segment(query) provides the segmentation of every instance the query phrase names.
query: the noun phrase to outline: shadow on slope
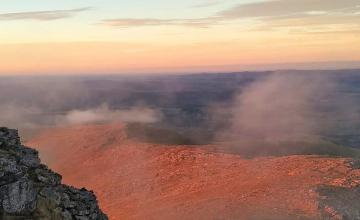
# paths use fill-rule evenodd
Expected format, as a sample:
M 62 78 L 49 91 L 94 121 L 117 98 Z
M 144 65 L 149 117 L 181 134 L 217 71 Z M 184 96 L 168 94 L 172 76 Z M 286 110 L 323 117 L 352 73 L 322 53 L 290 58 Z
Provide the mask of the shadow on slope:
M 126 132 L 128 137 L 144 142 L 156 144 L 175 145 L 194 145 L 197 143 L 193 140 L 187 136 L 183 135 L 176 131 L 168 128 L 158 127 L 149 124 L 137 123 L 129 123 L 126 127 Z
M 345 157 L 360 158 L 360 150 L 353 148 L 343 146 L 327 141 L 323 140 L 311 141 L 303 140 L 305 141 L 287 141 L 275 142 L 257 141 L 237 142 L 236 144 L 232 143 L 219 143 L 215 145 L 220 147 L 216 147 L 214 150 L 226 153 L 234 153 L 243 155 L 250 158 L 260 156 L 277 156 L 300 155 L 320 155 L 336 157 Z
M 213 139 L 211 134 L 194 129 L 194 130 L 189 129 L 179 132 L 178 130 L 153 124 L 135 123 L 129 123 L 126 127 L 126 132 L 128 137 L 147 143 L 171 145 L 198 145 L 202 147 L 211 148 L 210 150 L 218 152 L 236 154 L 251 158 L 259 156 L 277 156 L 300 155 L 320 155 L 336 157 L 343 157 L 360 158 L 360 150 L 353 148 L 337 144 L 331 141 L 325 140 L 319 137 L 315 138 L 314 137 L 308 138 L 304 137 L 304 140 L 298 141 L 280 141 L 276 142 L 272 141 L 250 140 L 241 140 L 234 142 L 218 142 L 212 143 Z

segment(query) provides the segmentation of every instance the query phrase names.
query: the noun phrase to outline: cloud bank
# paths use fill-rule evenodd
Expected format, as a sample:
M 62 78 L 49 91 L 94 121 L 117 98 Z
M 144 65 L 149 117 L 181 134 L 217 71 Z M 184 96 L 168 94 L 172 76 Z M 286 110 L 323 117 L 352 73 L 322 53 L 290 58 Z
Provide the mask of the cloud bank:
M 0 14 L 0 20 L 6 21 L 13 20 L 31 20 L 46 21 L 55 20 L 73 17 L 74 16 L 81 12 L 87 11 L 91 9 L 90 7 L 85 7 L 83 8 L 79 8 L 67 10 L 61 10 L 41 11 L 22 12 L 12 13 L 6 13 Z
M 222 117 L 228 115 L 230 118 L 230 125 L 217 134 L 217 141 L 230 144 L 228 145 L 233 149 L 247 153 L 258 154 L 269 152 L 300 150 L 304 145 L 294 147 L 291 143 L 321 143 L 323 137 L 335 131 L 345 131 L 344 129 L 351 127 L 360 119 L 359 111 L 359 105 L 352 99 L 341 94 L 336 80 L 331 76 L 322 74 L 306 73 L 299 74 L 296 71 L 291 73 L 277 73 L 256 81 L 251 84 L 244 89 L 237 95 L 229 106 L 218 108 L 216 113 Z M 348 124 L 340 124 L 345 121 Z M 290 149 L 293 147 L 297 149 Z
M 358 0 L 334 0 L 330 2 L 321 0 L 273 0 L 242 4 L 238 4 L 225 10 L 220 11 L 212 16 L 200 18 L 188 19 L 168 19 L 146 18 L 118 18 L 102 20 L 100 23 L 108 26 L 125 28 L 126 27 L 161 26 L 181 26 L 204 27 L 209 27 L 229 22 L 236 22 L 242 20 L 255 20 L 260 22 L 258 30 L 261 30 L 262 27 L 273 28 L 286 28 L 316 26 L 324 26 L 338 25 L 337 28 L 353 31 L 360 30 L 360 4 Z M 197 5 L 196 7 L 206 7 L 218 4 L 224 1 L 209 1 L 205 3 Z
M 128 122 L 153 123 L 159 121 L 161 117 L 161 113 L 156 110 L 151 108 L 138 106 L 123 110 L 112 110 L 105 104 L 96 108 L 84 110 L 70 110 L 67 114 L 63 116 L 59 116 L 57 120 L 57 124 L 62 125 L 70 125 L 95 123 Z
M 144 18 L 139 19 L 133 18 L 120 18 L 118 19 L 111 19 L 103 20 L 101 23 L 104 25 L 116 27 L 126 28 L 131 27 L 155 26 L 183 26 L 202 27 L 206 27 L 217 22 L 213 19 L 211 18 L 189 19 L 166 19 Z
M 359 6 L 360 4 L 358 0 L 332 0 L 331 2 L 327 1 L 319 0 L 274 0 L 268 1 L 258 2 L 246 4 L 241 4 L 220 12 L 219 15 L 226 18 L 239 18 L 260 17 L 285 18 L 289 16 L 297 16 L 322 15 L 334 13 L 354 13 L 359 11 Z
M 163 119 L 160 110 L 137 102 L 121 107 L 111 107 L 111 97 L 95 98 L 91 91 L 91 86 L 86 85 L 86 80 L 78 80 L 75 77 L 70 79 L 62 77 L 50 78 L 24 77 L 4 80 L 0 80 L 0 126 L 18 128 L 23 136 L 26 138 L 30 137 L 37 132 L 48 127 L 61 126 L 67 126 L 94 123 L 132 122 L 153 123 Z M 114 93 L 118 100 L 127 99 L 129 94 L 126 89 L 121 93 Z

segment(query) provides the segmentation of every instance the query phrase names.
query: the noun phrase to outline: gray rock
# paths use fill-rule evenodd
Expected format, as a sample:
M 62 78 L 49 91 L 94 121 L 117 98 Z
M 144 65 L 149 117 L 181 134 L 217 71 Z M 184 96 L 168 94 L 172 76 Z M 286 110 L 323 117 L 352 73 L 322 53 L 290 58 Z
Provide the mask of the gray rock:
M 62 184 L 61 183 L 61 175 L 55 173 L 48 169 L 47 168 L 46 166 L 42 166 L 44 167 L 40 167 L 35 170 L 35 173 L 37 177 L 37 181 L 38 180 L 43 183 L 54 186 Z
M 336 219 L 332 217 L 337 215 L 337 219 L 348 220 L 360 220 L 360 199 L 359 201 L 360 193 L 360 186 L 352 188 L 339 187 L 333 186 L 322 186 L 317 189 L 320 196 L 319 203 L 319 209 L 322 215 L 322 219 Z
M 65 210 L 62 212 L 62 216 L 63 220 L 73 220 L 73 218 L 70 212 L 66 210 Z
M 27 214 L 35 211 L 36 205 L 37 190 L 34 187 L 34 183 L 25 177 L 15 182 L 1 187 L 0 191 L 0 195 L 2 199 L 2 205 L 5 212 L 11 214 Z
M 18 179 L 25 175 L 24 170 L 26 170 L 26 168 L 19 165 L 18 165 L 16 160 L 12 157 L 7 158 L 5 157 L 1 157 L 1 153 L 0 155 L 0 186 L 4 185 L 8 183 L 14 182 Z
M 84 216 L 75 216 L 75 219 L 78 220 L 90 220 L 88 217 Z
M 50 187 L 46 187 L 42 189 L 39 194 L 45 198 L 50 202 L 54 204 L 54 206 L 60 206 L 61 204 L 61 195 L 57 190 Z
M 21 158 L 20 162 L 24 165 L 28 167 L 34 168 L 39 166 L 40 164 L 40 159 L 36 156 L 32 154 L 26 154 Z
M 358 158 L 354 159 L 353 158 L 350 162 L 350 166 L 351 165 L 353 169 L 360 169 L 360 159 Z
M 0 220 L 71 220 L 75 219 L 86 220 L 108 220 L 107 216 L 99 209 L 95 195 L 92 192 L 85 189 L 79 189 L 61 184 L 61 175 L 54 172 L 41 163 L 36 150 L 21 145 L 20 139 L 16 130 L 9 129 L 0 127 Z

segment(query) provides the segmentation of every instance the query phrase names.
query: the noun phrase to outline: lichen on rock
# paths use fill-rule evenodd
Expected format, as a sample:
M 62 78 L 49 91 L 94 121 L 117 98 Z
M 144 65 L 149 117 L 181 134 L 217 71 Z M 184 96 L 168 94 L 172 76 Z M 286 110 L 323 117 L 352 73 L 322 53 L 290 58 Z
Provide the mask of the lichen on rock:
M 84 220 L 108 220 L 107 216 L 100 210 L 94 193 L 85 189 L 77 189 L 73 187 L 61 184 L 61 175 L 52 171 L 45 165 L 41 164 L 37 151 L 22 145 L 17 131 L 6 128 L 0 128 L 0 219 L 7 220 L 43 220 L 47 219 L 58 220 L 75 220 L 79 219 Z

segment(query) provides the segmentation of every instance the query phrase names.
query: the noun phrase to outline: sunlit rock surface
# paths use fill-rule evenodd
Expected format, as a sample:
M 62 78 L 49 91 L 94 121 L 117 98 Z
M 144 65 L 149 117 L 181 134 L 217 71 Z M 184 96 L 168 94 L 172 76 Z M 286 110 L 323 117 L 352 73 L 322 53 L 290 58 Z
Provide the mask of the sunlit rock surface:
M 48 163 L 50 167 L 63 175 L 65 183 L 77 186 L 85 186 L 94 190 L 102 207 L 112 220 L 125 219 L 194 219 L 198 220 L 217 219 L 271 220 L 308 219 L 358 219 L 360 197 L 357 193 L 360 180 L 359 164 L 351 158 L 334 157 L 313 155 L 295 155 L 291 156 L 247 158 L 235 153 L 221 153 L 221 146 L 180 146 L 145 143 L 128 137 L 123 124 L 98 125 L 84 125 L 51 129 L 32 139 L 28 144 L 38 149 L 42 159 Z

